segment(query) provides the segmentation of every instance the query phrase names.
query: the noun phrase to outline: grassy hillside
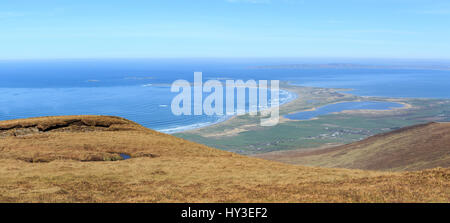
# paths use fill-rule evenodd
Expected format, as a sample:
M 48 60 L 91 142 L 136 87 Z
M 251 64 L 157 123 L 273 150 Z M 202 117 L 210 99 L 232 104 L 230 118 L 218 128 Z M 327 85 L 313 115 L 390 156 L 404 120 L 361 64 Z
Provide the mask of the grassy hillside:
M 450 169 L 439 168 L 415 172 L 383 172 L 296 166 L 243 156 L 215 149 L 172 136 L 152 131 L 125 119 L 114 117 L 88 116 L 69 116 L 65 117 L 50 117 L 0 122 L 0 202 L 450 202 Z M 120 153 L 131 155 L 131 159 L 121 160 Z
M 330 148 L 311 151 L 289 151 L 274 153 L 270 153 L 259 155 L 259 157 L 288 163 L 328 167 L 352 168 L 372 170 L 420 170 L 438 167 L 450 167 L 450 123 L 440 123 L 432 122 L 403 128 L 390 132 L 376 135 L 360 141 L 346 145 Z

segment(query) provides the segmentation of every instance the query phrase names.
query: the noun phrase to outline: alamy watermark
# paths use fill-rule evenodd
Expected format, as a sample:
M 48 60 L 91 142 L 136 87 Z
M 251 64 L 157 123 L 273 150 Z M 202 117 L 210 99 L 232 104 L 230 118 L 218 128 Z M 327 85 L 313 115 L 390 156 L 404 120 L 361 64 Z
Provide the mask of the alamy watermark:
M 270 80 L 270 89 L 267 80 L 260 80 L 257 82 L 254 80 L 225 80 L 225 98 L 224 95 L 224 88 L 223 83 L 217 80 L 209 80 L 203 83 L 202 76 L 202 72 L 194 72 L 194 83 L 192 84 L 185 80 L 178 80 L 174 81 L 171 87 L 171 92 L 180 93 L 174 97 L 171 104 L 171 110 L 174 115 L 241 115 L 246 114 L 247 100 L 248 99 L 248 114 L 252 116 L 260 115 L 260 126 L 273 126 L 279 123 L 279 80 Z M 270 90 L 270 104 L 268 98 L 268 93 Z M 210 93 L 204 99 L 204 93 Z M 248 90 L 248 97 L 246 95 Z

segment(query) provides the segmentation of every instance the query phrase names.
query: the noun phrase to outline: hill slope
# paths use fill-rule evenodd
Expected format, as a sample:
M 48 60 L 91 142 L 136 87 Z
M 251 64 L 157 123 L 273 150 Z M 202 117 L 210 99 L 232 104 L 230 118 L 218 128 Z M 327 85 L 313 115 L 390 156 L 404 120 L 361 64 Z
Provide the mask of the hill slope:
M 432 122 L 403 128 L 390 132 L 376 135 L 360 141 L 346 145 L 330 148 L 312 151 L 291 151 L 278 153 L 264 154 L 258 157 L 290 163 L 315 166 L 330 167 L 351 168 L 371 170 L 420 170 L 438 167 L 450 167 L 450 123 L 438 123 Z
M 415 172 L 406 172 L 394 173 L 296 166 L 243 156 L 211 148 L 147 129 L 130 121 L 115 117 L 91 116 L 69 116 L 65 117 L 51 117 L 6 121 L 0 122 L 0 202 L 450 202 L 450 170 L 441 168 Z M 129 154 L 131 158 L 123 161 L 120 154 Z

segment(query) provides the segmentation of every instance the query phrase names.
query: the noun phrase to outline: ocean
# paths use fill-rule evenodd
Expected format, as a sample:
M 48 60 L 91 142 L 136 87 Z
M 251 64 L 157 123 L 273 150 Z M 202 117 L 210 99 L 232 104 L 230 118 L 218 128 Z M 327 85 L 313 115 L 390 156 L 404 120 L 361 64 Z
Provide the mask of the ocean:
M 291 64 L 295 61 L 267 60 L 173 59 L 121 59 L 93 60 L 44 60 L 0 61 L 0 120 L 4 120 L 42 116 L 91 114 L 92 115 L 116 115 L 132 120 L 150 128 L 168 133 L 173 133 L 209 125 L 225 120 L 231 116 L 193 116 L 177 116 L 172 114 L 170 106 L 172 98 L 179 93 L 170 92 L 170 83 L 179 79 L 193 81 L 193 73 L 197 71 L 203 72 L 203 81 L 211 79 L 274 80 L 289 81 L 294 84 L 306 86 L 352 88 L 354 94 L 368 96 L 438 98 L 450 98 L 450 70 L 392 69 L 332 69 L 328 68 L 286 69 L 280 68 L 272 69 L 254 68 L 263 65 Z M 296 98 L 295 94 L 284 91 L 280 93 L 280 103 L 285 103 Z

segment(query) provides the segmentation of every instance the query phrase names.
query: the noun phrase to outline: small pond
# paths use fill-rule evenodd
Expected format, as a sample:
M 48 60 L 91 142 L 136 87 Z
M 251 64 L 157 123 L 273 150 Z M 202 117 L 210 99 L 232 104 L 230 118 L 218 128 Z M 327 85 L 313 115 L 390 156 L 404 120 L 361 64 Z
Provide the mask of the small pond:
M 131 157 L 131 156 L 126 154 L 120 153 L 119 155 L 124 159 L 122 160 L 130 159 Z

